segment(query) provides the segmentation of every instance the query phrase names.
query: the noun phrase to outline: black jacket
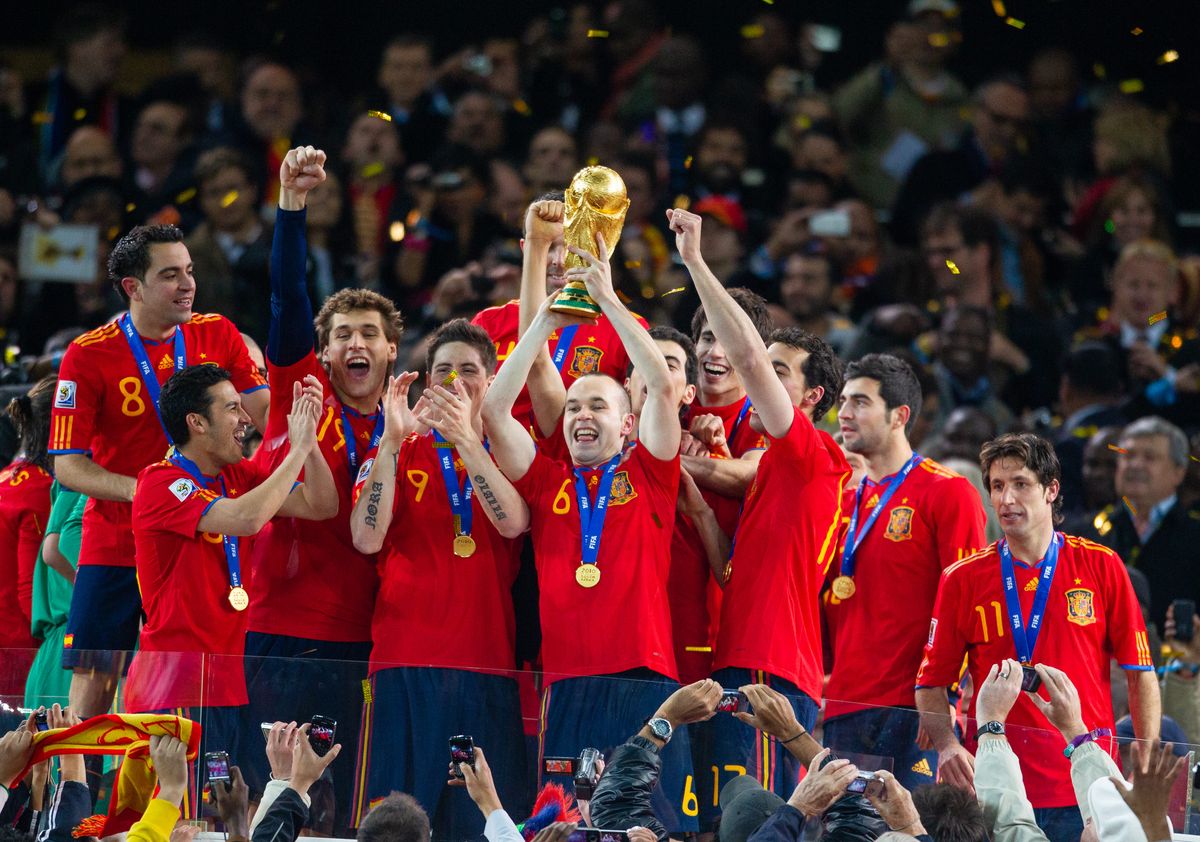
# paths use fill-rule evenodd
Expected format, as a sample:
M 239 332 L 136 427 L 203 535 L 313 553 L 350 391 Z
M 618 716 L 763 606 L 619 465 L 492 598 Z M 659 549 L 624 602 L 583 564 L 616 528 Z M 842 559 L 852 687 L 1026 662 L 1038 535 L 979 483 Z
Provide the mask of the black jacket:
M 308 819 L 309 811 L 298 792 L 289 787 L 284 789 L 271 805 L 262 820 L 255 829 L 252 836 L 252 842 L 295 842 Z
M 631 827 L 640 826 L 651 830 L 660 841 L 668 837 L 667 829 L 654 814 L 651 802 L 651 795 L 657 784 L 661 770 L 661 759 L 658 748 L 653 742 L 640 736 L 635 736 L 615 749 L 590 801 L 590 816 L 593 827 L 606 830 L 626 830 Z M 260 842 L 256 835 L 254 842 Z

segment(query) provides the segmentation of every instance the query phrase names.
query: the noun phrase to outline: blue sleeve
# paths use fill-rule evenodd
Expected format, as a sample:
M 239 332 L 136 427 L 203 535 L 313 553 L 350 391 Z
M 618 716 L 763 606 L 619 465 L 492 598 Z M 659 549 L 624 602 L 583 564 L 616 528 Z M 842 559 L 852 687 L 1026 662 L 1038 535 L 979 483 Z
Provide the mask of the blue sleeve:
M 74 842 L 73 829 L 93 812 L 89 789 L 85 783 L 73 781 L 60 782 L 56 791 L 43 829 L 38 837 L 38 842 Z
M 305 232 L 306 210 L 292 211 L 277 209 L 270 264 L 271 314 L 266 354 L 268 362 L 277 366 L 289 366 L 301 360 L 313 347 L 313 319 L 312 304 L 307 293 L 306 272 L 307 249 Z

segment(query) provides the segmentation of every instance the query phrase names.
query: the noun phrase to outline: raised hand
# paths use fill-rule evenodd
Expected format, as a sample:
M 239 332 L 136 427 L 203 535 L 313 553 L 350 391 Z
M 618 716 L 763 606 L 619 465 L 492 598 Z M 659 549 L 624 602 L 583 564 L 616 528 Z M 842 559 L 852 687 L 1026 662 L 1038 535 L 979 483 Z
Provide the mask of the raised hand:
M 383 395 L 383 410 L 385 414 L 385 424 L 382 440 L 396 447 L 409 435 L 415 432 L 423 432 L 423 425 L 409 407 L 408 398 L 409 389 L 418 377 L 418 373 L 405 371 L 398 376 L 390 377 Z M 417 409 L 422 409 L 423 405 L 418 401 Z
M 280 167 L 279 178 L 282 189 L 304 194 L 326 180 L 324 167 L 326 160 L 326 153 L 311 146 L 301 146 L 288 151 Z
M 563 234 L 564 209 L 564 203 L 556 200 L 542 200 L 534 203 L 528 209 L 525 219 L 525 238 L 529 241 L 552 241 Z
M 287 780 L 291 778 L 292 760 L 298 727 L 296 722 L 285 723 L 276 721 L 267 736 L 266 754 L 269 762 L 272 777 L 277 780 Z
M 1022 672 L 1020 663 L 1012 659 L 1008 659 L 1000 663 L 992 665 L 987 676 L 979 688 L 976 705 L 976 717 L 979 723 L 994 721 L 1004 722 L 1021 691 Z
M 793 706 L 787 698 L 770 687 L 760 684 L 751 684 L 740 688 L 749 701 L 752 712 L 739 711 L 733 714 L 739 721 L 764 732 L 780 740 L 788 740 L 802 733 L 803 729 L 797 720 Z
M 819 817 L 845 794 L 847 786 L 853 781 L 858 770 L 849 760 L 837 759 L 821 766 L 830 753 L 830 749 L 825 749 L 814 757 L 808 768 L 808 773 L 795 789 L 788 803 L 809 818 Z
M 1062 735 L 1065 741 L 1069 741 L 1087 732 L 1082 718 L 1080 698 L 1074 685 L 1063 671 L 1039 663 L 1035 668 L 1042 680 L 1042 685 L 1048 696 L 1048 701 L 1043 699 L 1036 693 L 1026 693 L 1031 700 Z
M 321 401 L 313 396 L 309 386 L 296 382 L 293 386 L 293 398 L 292 409 L 288 416 L 288 437 L 292 450 L 307 455 L 317 443 L 316 430 L 320 413 Z
M 472 405 L 468 397 L 439 384 L 425 390 L 422 396 L 427 405 L 418 420 L 422 421 L 438 431 L 445 439 L 456 447 L 460 447 L 469 441 L 478 440 L 472 421 Z
M 670 230 L 676 234 L 676 248 L 686 264 L 701 259 L 700 247 L 702 219 L 699 215 L 680 209 L 668 209 L 666 212 Z
M 681 687 L 672 693 L 661 705 L 656 716 L 666 719 L 674 726 L 707 720 L 715 714 L 717 705 L 720 700 L 722 689 L 718 683 L 712 679 L 703 680 Z
M 1166 814 L 1172 790 L 1181 773 L 1187 766 L 1187 756 L 1175 757 L 1172 743 L 1147 743 L 1135 740 L 1132 746 L 1133 764 L 1131 789 L 1126 789 L 1125 782 L 1114 777 L 1110 778 L 1115 785 L 1118 793 L 1139 820 L 1147 839 L 1152 840 L 1171 839 L 1172 830 Z
M 725 434 L 724 423 L 720 417 L 712 414 L 699 414 L 692 417 L 689 427 L 689 431 L 693 437 L 701 442 L 708 448 L 709 452 L 715 452 L 730 458 L 731 456 Z
M 569 269 L 566 273 L 568 282 L 578 280 L 583 282 L 587 288 L 589 295 L 599 303 L 605 300 L 616 300 L 612 281 L 609 251 L 601 233 L 597 231 L 595 236 L 598 254 L 594 255 L 572 246 L 568 246 L 568 250 L 585 262 L 585 267 Z

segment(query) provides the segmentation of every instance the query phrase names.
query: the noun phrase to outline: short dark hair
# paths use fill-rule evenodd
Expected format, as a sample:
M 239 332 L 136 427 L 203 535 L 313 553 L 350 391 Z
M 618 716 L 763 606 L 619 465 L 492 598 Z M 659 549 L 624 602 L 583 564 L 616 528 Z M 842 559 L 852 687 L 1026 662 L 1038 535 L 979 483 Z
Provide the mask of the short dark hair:
M 389 342 L 398 342 L 403 330 L 403 319 L 392 299 L 372 290 L 353 287 L 339 290 L 327 298 L 314 319 L 314 325 L 317 335 L 317 351 L 323 350 L 328 344 L 332 328 L 334 315 L 347 313 L 357 310 L 371 310 L 380 314 L 385 336 Z
M 728 293 L 741 308 L 750 318 L 756 330 L 762 339 L 766 343 L 773 329 L 773 325 L 766 300 L 748 289 L 741 287 L 727 289 Z M 708 320 L 702 304 L 694 313 L 691 324 L 692 342 L 698 342 L 701 333 Z
M 182 230 L 173 225 L 136 226 L 117 242 L 109 256 L 107 265 L 110 282 L 127 302 L 129 297 L 122 285 L 122 279 L 126 277 L 134 277 L 143 282 L 151 262 L 150 247 L 155 244 L 184 242 L 184 235 Z
M 417 800 L 410 795 L 393 791 L 369 811 L 358 827 L 357 838 L 358 842 L 428 842 L 431 833 L 429 818 Z
M 978 208 L 960 206 L 952 202 L 943 202 L 934 206 L 925 218 L 921 230 L 922 238 L 951 228 L 956 229 L 962 237 L 965 246 L 973 248 L 983 243 L 989 247 L 990 260 L 994 262 L 999 259 L 1000 249 L 1000 229 L 994 215 Z
M 1098 341 L 1088 341 L 1080 344 L 1070 350 L 1063 362 L 1063 377 L 1072 388 L 1083 394 L 1104 398 L 1120 397 L 1125 391 L 1124 367 L 1119 364 L 1115 353 L 1107 343 Z
M 769 337 L 769 344 L 780 343 L 795 349 L 807 352 L 808 356 L 801 367 L 808 387 L 822 386 L 824 390 L 823 396 L 814 407 L 813 415 L 814 419 L 822 418 L 836 402 L 844 384 L 843 365 L 833 348 L 821 338 L 798 327 L 792 326 L 775 330 Z
M 463 318 L 457 318 L 443 324 L 432 334 L 426 354 L 426 369 L 431 372 L 437 351 L 445 345 L 455 342 L 460 342 L 473 347 L 479 352 L 481 359 L 488 374 L 494 373 L 497 363 L 497 355 L 496 348 L 489 334 L 481 327 Z
M 244 155 L 239 151 L 230 147 L 217 147 L 200 154 L 193 169 L 193 177 L 197 186 L 201 188 L 209 181 L 215 178 L 223 171 L 230 168 L 240 170 L 251 185 L 256 182 L 255 174 Z
M 648 332 L 653 340 L 674 342 L 679 345 L 684 352 L 685 376 L 687 384 L 697 386 L 699 381 L 699 365 L 693 341 L 682 332 L 671 326 L 657 325 L 650 328 Z M 632 362 L 629 367 L 632 371 Z
M 895 355 L 883 353 L 867 354 L 846 366 L 845 381 L 861 377 L 873 379 L 879 383 L 879 392 L 888 412 L 903 406 L 910 407 L 910 416 L 905 427 L 906 435 L 910 433 L 920 413 L 922 402 L 922 388 L 917 376 L 910 364 Z
M 54 32 L 54 43 L 56 56 L 60 61 L 65 60 L 68 48 L 76 43 L 87 40 L 102 32 L 116 32 L 124 37 L 128 19 L 124 12 L 114 7 L 98 2 L 87 2 L 74 5 L 58 19 Z
M 231 379 L 230 372 L 217 366 L 200 364 L 187 367 L 172 375 L 163 386 L 159 398 L 159 410 L 163 425 L 174 444 L 178 446 L 186 445 L 191 438 L 186 419 L 189 413 L 198 413 L 211 421 L 210 410 L 214 397 L 208 392 L 212 386 Z
M 1016 459 L 1035 474 L 1038 483 L 1045 487 L 1054 481 L 1061 481 L 1061 467 L 1053 446 L 1049 441 L 1032 433 L 1007 433 L 984 443 L 980 453 L 980 465 L 985 488 L 990 491 L 989 469 L 996 461 L 1007 458 Z M 1053 518 L 1055 525 L 1062 522 L 1063 501 L 1061 491 L 1052 504 Z
M 384 53 L 393 48 L 407 49 L 414 48 L 422 48 L 427 51 L 431 62 L 434 60 L 436 52 L 433 40 L 424 34 L 416 33 L 405 33 L 391 38 L 385 45 L 383 51 Z
M 974 794 L 946 783 L 939 783 L 916 787 L 912 792 L 912 800 L 923 825 L 931 837 L 941 842 L 990 842 L 990 826 L 977 799 Z

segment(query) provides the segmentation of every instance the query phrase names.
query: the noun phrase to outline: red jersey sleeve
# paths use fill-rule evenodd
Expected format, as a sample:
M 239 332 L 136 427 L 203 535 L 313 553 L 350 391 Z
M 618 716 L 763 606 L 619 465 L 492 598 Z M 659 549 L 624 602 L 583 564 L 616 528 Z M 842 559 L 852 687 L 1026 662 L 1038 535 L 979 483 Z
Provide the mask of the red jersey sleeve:
M 223 333 L 227 344 L 226 367 L 231 375 L 231 381 L 238 393 L 246 393 L 269 387 L 266 382 L 251 359 L 244 341 L 236 327 L 229 319 L 222 317 L 218 323 Z
M 513 486 L 527 503 L 532 511 L 540 498 L 541 493 L 548 477 L 559 478 L 563 473 L 561 464 L 557 462 L 539 450 L 535 453 L 535 457 L 528 471 L 518 480 L 512 482 Z M 570 499 L 574 503 L 574 491 L 573 486 L 568 493 L 572 495 Z M 567 475 L 571 475 L 568 469 Z
M 1102 556 L 1105 576 L 1105 592 L 1110 603 L 1106 608 L 1107 617 L 1106 632 L 1109 648 L 1123 670 L 1148 671 L 1154 669 L 1152 657 L 1143 615 L 1126 568 L 1117 554 L 1110 549 L 1087 541 L 1085 545 L 1090 551 Z
M 801 476 L 809 476 L 817 472 L 818 466 L 815 460 L 828 456 L 816 429 L 809 418 L 796 407 L 792 424 L 787 433 L 782 438 L 776 438 L 769 435 L 765 436 L 770 448 L 777 448 L 792 461 L 801 466 L 800 471 Z
M 916 678 L 916 688 L 948 687 L 957 683 L 960 677 L 966 649 L 966 634 L 961 621 L 964 608 L 964 600 L 962 596 L 962 582 L 964 577 L 955 575 L 957 568 L 951 568 L 941 576 L 923 659 Z
M 139 477 L 133 503 L 133 522 L 144 529 L 169 532 L 185 537 L 192 537 L 198 532 L 200 519 L 221 495 L 203 488 L 183 470 L 168 462 L 162 462 L 144 469 Z
M 18 602 L 24 618 L 24 626 L 27 630 L 32 624 L 33 581 L 38 554 L 46 523 L 46 517 L 35 511 L 27 511 L 21 520 L 18 543 L 18 569 L 17 588 Z
M 68 346 L 62 361 L 52 409 L 49 454 L 54 455 L 77 453 L 90 454 L 95 421 L 99 413 L 103 389 L 102 373 L 87 358 L 86 346 L 80 345 L 78 339 Z
M 936 530 L 935 543 L 940 569 L 945 570 L 955 563 L 983 548 L 988 543 L 985 536 L 986 517 L 979 494 L 965 477 L 956 477 L 944 483 L 937 497 L 937 518 L 933 520 Z

